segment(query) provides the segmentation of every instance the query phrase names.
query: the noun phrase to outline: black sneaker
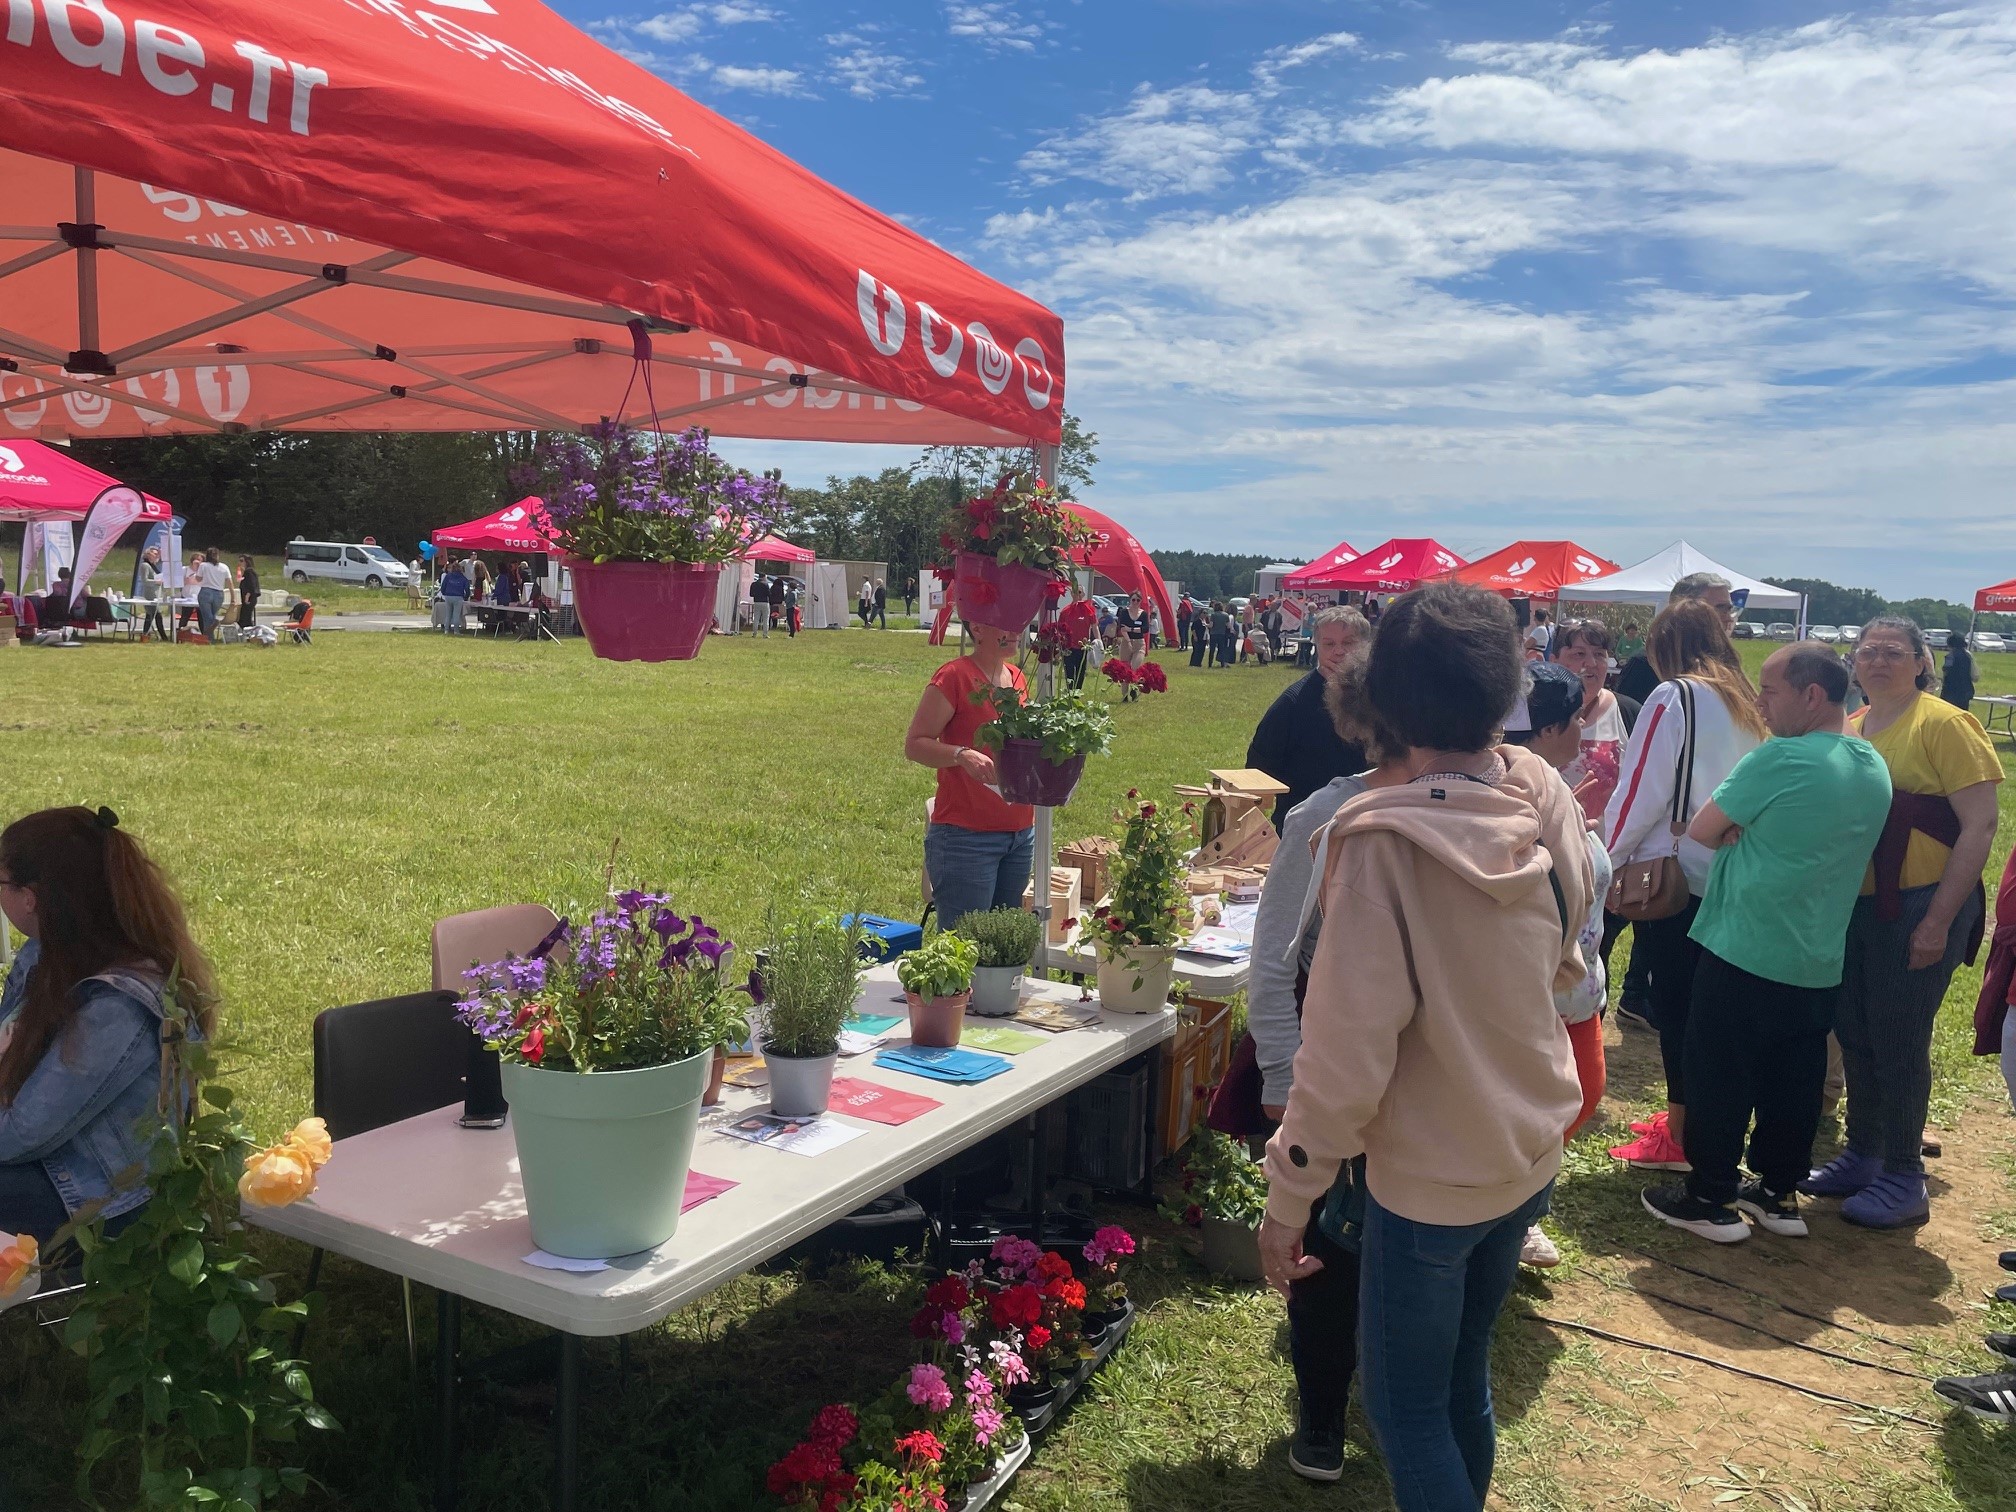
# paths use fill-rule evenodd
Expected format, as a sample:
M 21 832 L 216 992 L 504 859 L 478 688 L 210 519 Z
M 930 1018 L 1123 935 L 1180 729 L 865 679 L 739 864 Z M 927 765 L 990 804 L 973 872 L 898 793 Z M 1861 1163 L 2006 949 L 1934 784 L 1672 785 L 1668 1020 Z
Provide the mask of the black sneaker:
M 2002 1251 L 1998 1257 L 1998 1263 L 2002 1269 L 2016 1272 L 2016 1250 Z
M 1741 1184 L 1735 1203 L 1736 1208 L 1748 1214 L 1769 1232 L 1782 1236 L 1808 1237 L 1808 1227 L 1799 1209 L 1796 1192 L 1781 1194 L 1770 1192 L 1759 1178 Z
M 1995 1332 L 1985 1335 L 1983 1343 L 1988 1350 L 2012 1359 L 2016 1359 L 2016 1334 Z
M 1315 1426 L 1305 1421 L 1300 1424 L 1290 1443 L 1288 1456 L 1291 1469 L 1300 1476 L 1311 1481 L 1330 1483 L 1341 1480 L 1344 1457 L 1344 1437 L 1341 1429 Z
M 1947 1377 L 1934 1382 L 1934 1391 L 1943 1398 L 1961 1407 L 1975 1417 L 2007 1424 L 2016 1422 L 2016 1372 L 2004 1372 L 1968 1377 Z
M 1620 998 L 1617 1009 L 1620 1024 L 1627 1023 L 1648 1031 L 1656 1031 L 1649 1015 L 1649 1000 L 1641 996 L 1627 994 Z
M 1647 1212 L 1668 1224 L 1718 1243 L 1736 1243 L 1747 1239 L 1751 1233 L 1749 1227 L 1734 1207 L 1711 1204 L 1692 1197 L 1681 1184 L 1670 1187 L 1651 1189 L 1642 1194 L 1641 1201 Z

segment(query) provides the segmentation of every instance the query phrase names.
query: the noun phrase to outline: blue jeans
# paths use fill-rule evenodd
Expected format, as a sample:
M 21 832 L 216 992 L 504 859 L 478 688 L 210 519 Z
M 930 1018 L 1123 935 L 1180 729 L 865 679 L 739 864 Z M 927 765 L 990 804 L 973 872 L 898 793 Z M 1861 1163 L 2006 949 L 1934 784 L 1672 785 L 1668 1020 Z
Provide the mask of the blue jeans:
M 1020 907 L 1033 863 L 1033 827 L 1011 832 L 980 831 L 935 822 L 927 827 L 923 854 L 941 927 L 948 929 L 968 913 L 1000 907 Z
M 1495 1460 L 1495 1430 L 1489 1374 L 1489 1350 L 1493 1326 L 1513 1283 L 1524 1233 L 1547 1206 L 1552 1184 L 1501 1218 L 1465 1227 L 1415 1223 L 1384 1208 L 1368 1193 L 1361 1255 L 1360 1396 L 1385 1460 L 1398 1512 L 1475 1512 L 1483 1506 Z
M 199 628 L 206 639 L 214 638 L 215 630 L 220 617 L 224 596 L 222 590 L 211 588 L 199 589 L 197 597 Z

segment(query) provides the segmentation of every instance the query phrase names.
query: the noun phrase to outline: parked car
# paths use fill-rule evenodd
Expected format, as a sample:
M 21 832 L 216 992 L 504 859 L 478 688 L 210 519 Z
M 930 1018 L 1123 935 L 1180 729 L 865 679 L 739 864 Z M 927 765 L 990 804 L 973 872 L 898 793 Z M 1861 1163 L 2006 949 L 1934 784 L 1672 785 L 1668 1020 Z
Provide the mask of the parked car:
M 1840 629 L 1840 636 L 1842 643 L 1851 645 L 1859 642 L 1861 634 L 1861 627 L 1852 625 L 1842 625 Z
M 389 552 L 374 543 L 309 542 L 298 538 L 288 544 L 283 562 L 283 570 L 287 578 L 296 583 L 305 583 L 312 577 L 357 584 L 371 588 L 406 587 L 410 576 L 408 567 Z
M 1842 638 L 1840 628 L 1833 625 L 1814 625 L 1809 627 L 1809 639 L 1830 644 L 1839 644 Z
M 1755 623 L 1746 621 L 1738 621 L 1731 630 L 1732 639 L 1754 639 L 1758 637 L 1759 628 Z
M 2010 646 L 2003 636 L 1995 632 L 1980 631 L 1972 634 L 1968 639 L 1972 650 L 1979 652 L 2007 652 Z
M 1766 628 L 1766 637 L 1773 640 L 1792 641 L 1796 636 L 1796 626 L 1788 622 L 1772 622 Z
M 1951 632 L 1947 629 L 1927 629 L 1923 632 L 1927 647 L 1935 649 L 1943 649 L 1949 644 Z

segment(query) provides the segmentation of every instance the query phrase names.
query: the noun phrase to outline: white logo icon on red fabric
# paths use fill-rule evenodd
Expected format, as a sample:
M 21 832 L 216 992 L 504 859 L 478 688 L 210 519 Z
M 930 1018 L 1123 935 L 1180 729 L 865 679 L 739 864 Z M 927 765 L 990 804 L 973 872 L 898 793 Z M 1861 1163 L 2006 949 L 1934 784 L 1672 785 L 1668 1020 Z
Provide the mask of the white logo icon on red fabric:
M 1374 571 L 1383 571 L 1392 567 L 1400 562 L 1403 556 L 1402 552 L 1393 552 L 1375 565 Z
M 906 322 L 905 306 L 900 296 L 889 286 L 882 283 L 864 269 L 859 271 L 857 285 L 857 308 L 864 330 L 875 349 L 884 356 L 894 356 L 903 344 Z
M 0 446 L 0 469 L 10 473 L 18 473 L 24 470 L 24 466 L 17 452 L 8 447 Z
M 243 410 L 249 398 L 250 383 L 249 370 L 241 365 L 198 367 L 194 372 L 199 399 L 204 409 L 213 419 L 223 422 L 234 421 Z
M 940 377 L 951 378 L 956 373 L 963 351 L 965 337 L 958 325 L 942 316 L 929 303 L 918 301 L 918 336 L 926 357 L 933 369 Z M 945 345 L 941 348 L 934 347 L 934 327 L 945 331 Z
M 997 344 L 988 328 L 983 323 L 973 322 L 966 327 L 975 344 L 975 368 L 982 384 L 990 394 L 1001 394 L 1005 388 L 1012 370 L 1012 362 L 1008 354 Z
M 1574 558 L 1573 565 L 1574 569 L 1581 575 L 1585 577 L 1601 575 L 1604 569 L 1601 564 L 1585 555 L 1579 554 Z
M 1509 567 L 1503 576 L 1515 579 L 1523 577 L 1535 567 L 1537 561 L 1531 557 L 1527 557 Z

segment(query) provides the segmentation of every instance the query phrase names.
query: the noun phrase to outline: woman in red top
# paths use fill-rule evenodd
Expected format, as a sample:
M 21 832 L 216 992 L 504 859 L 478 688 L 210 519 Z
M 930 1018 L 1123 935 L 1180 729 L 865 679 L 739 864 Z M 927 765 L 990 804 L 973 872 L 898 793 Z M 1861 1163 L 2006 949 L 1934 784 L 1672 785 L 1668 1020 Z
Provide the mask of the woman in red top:
M 1065 648 L 1064 669 L 1067 683 L 1074 688 L 1082 687 L 1086 670 L 1086 648 L 1097 628 L 1098 609 L 1089 601 L 1083 583 L 1073 582 L 1071 601 L 1059 612 L 1057 624 Z
M 926 687 L 905 738 L 905 758 L 937 771 L 937 792 L 925 841 L 925 862 L 941 924 L 948 929 L 970 912 L 1020 905 L 1034 864 L 1033 807 L 1006 803 L 998 792 L 993 755 L 972 743 L 979 728 L 995 718 L 990 704 L 973 702 L 973 694 L 986 687 L 1013 688 L 1019 701 L 1027 702 L 1024 676 L 1010 659 L 1018 637 L 1017 632 L 973 624 L 974 652 L 940 666 Z

